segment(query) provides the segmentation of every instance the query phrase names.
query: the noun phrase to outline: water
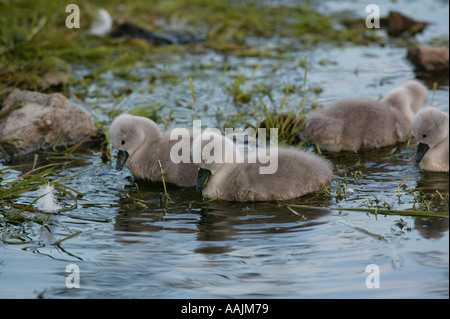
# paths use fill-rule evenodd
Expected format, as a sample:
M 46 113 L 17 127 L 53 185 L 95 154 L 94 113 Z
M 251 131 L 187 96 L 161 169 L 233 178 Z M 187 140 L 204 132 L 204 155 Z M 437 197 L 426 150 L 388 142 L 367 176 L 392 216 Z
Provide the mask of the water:
M 161 199 L 162 185 L 135 181 L 127 169 L 117 175 L 112 165 L 102 165 L 99 153 L 95 152 L 81 165 L 59 175 L 70 176 L 91 168 L 89 172 L 63 183 L 85 194 L 77 203 L 76 209 L 50 217 L 58 226 L 25 225 L 23 230 L 10 225 L 8 230 L 23 231 L 31 243 L 16 245 L 0 243 L 0 298 L 15 298 L 194 298 L 448 298 L 449 217 L 419 217 L 341 210 L 337 207 L 364 208 L 378 204 L 396 210 L 427 209 L 419 198 L 426 198 L 432 211 L 448 211 L 448 203 L 439 199 L 436 189 L 442 194 L 449 193 L 448 174 L 421 173 L 414 162 L 415 146 L 403 144 L 363 155 L 343 154 L 336 156 L 325 154 L 337 167 L 329 199 L 320 194 L 312 194 L 278 205 L 274 203 L 253 203 L 203 202 L 200 194 L 192 188 L 167 187 L 171 199 L 167 205 Z M 320 95 L 308 90 L 306 106 L 315 103 L 330 103 L 344 97 L 361 96 L 377 99 L 390 89 L 415 76 L 404 48 L 374 47 L 320 48 L 286 53 L 286 59 L 228 57 L 214 52 L 168 57 L 165 65 L 137 67 L 133 72 L 144 80 L 131 83 L 133 93 L 119 98 L 111 94 L 131 84 L 108 71 L 86 90 L 75 87 L 73 91 L 86 97 L 85 102 L 103 106 L 98 119 L 108 123 L 113 119 L 109 110 L 128 111 L 151 104 L 161 106 L 157 115 L 165 120 L 173 112 L 174 120 L 170 126 L 189 125 L 194 112 L 188 77 L 193 77 L 197 103 L 197 115 L 205 125 L 222 127 L 230 122 L 229 116 L 237 112 L 252 111 L 262 102 L 274 109 L 282 104 L 288 109 L 300 105 L 304 71 L 300 61 L 308 60 L 307 88 L 321 87 Z M 248 92 L 259 87 L 271 88 L 255 93 L 248 104 L 235 103 L 227 90 L 240 75 L 246 78 L 241 90 Z M 448 113 L 449 98 L 448 82 L 439 84 L 432 105 Z M 66 288 L 66 266 L 74 264 L 80 269 L 80 288 Z M 420 36 L 425 39 L 448 32 L 448 17 L 438 13 L 436 28 Z M 380 273 L 379 288 L 368 288 L 365 281 L 371 273 L 366 271 L 367 265 L 376 265 Z M 437 2 L 423 10 L 420 3 L 405 7 L 412 12 L 437 12 L 435 6 L 445 6 L 448 13 L 448 2 Z M 178 81 L 157 80 L 153 85 L 148 79 L 150 74 L 169 75 L 174 73 L 187 75 Z M 288 208 L 284 204 L 319 206 L 324 209 Z M 78 231 L 83 232 L 57 245 L 51 244 Z M 296 85 L 296 92 L 286 95 L 284 88 L 288 85 Z M 23 194 L 22 202 L 32 202 L 34 194 Z M 60 198 L 64 205 L 73 205 L 72 198 Z M 322 10 L 342 10 L 347 2 L 341 7 L 326 7 Z M 256 122 L 260 118 L 250 116 L 248 121 Z M 431 102 L 432 82 L 428 87 Z M 398 187 L 407 176 L 404 186 Z

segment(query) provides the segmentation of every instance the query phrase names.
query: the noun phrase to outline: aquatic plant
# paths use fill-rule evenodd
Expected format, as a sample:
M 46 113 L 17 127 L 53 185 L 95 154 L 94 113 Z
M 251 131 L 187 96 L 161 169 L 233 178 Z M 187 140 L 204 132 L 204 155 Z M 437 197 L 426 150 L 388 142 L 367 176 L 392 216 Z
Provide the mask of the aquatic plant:
M 66 226 L 51 218 L 51 216 L 64 214 L 77 208 L 79 199 L 85 195 L 81 192 L 64 184 L 68 179 L 76 178 L 100 166 L 92 166 L 78 173 L 60 177 L 67 174 L 74 166 L 77 166 L 90 155 L 86 153 L 75 154 L 75 150 L 80 149 L 84 141 L 79 144 L 58 150 L 36 153 L 32 162 L 24 161 L 22 165 L 6 166 L 0 170 L 0 216 L 0 229 L 3 233 L 2 242 L 13 244 L 30 243 L 41 239 L 30 239 L 28 233 L 24 228 L 29 228 L 32 234 L 33 224 L 41 225 L 41 236 L 44 229 L 49 225 L 60 226 L 69 232 L 66 238 L 55 241 L 53 245 L 58 245 L 63 241 L 80 233 L 75 233 Z M 73 215 L 68 218 L 80 219 L 84 217 Z M 13 229 L 20 230 L 19 233 Z
M 290 110 L 284 113 L 282 108 L 270 111 L 263 102 L 264 112 L 264 117 L 257 126 L 257 128 L 266 128 L 267 138 L 269 138 L 269 128 L 277 128 L 278 132 L 279 144 L 294 145 L 300 143 L 299 147 L 300 145 L 307 141 L 302 136 L 305 126 L 305 115 L 301 113 L 296 110 Z

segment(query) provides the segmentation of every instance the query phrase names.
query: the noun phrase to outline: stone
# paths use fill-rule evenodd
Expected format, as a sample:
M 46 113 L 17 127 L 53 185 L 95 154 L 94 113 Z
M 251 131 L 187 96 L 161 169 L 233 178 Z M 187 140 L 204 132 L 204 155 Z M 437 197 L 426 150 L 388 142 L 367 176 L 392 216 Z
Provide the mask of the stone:
M 13 157 L 24 155 L 38 151 L 60 146 L 69 146 L 77 144 L 85 140 L 94 140 L 99 138 L 103 133 L 91 120 L 90 116 L 87 113 L 71 102 L 63 95 L 59 93 L 47 94 L 37 92 L 15 89 L 8 96 L 3 103 L 3 107 L 0 111 L 0 149 L 4 155 Z
M 387 18 L 382 19 L 382 24 L 387 26 L 387 32 L 390 36 L 397 37 L 405 34 L 409 36 L 415 35 L 417 33 L 421 33 L 428 25 L 428 23 L 423 21 L 418 21 L 406 16 L 399 12 L 394 11 L 390 11 Z
M 407 57 L 416 68 L 418 71 L 433 72 L 443 72 L 447 73 L 449 69 L 449 49 L 444 47 L 415 46 L 409 48 L 407 53 Z

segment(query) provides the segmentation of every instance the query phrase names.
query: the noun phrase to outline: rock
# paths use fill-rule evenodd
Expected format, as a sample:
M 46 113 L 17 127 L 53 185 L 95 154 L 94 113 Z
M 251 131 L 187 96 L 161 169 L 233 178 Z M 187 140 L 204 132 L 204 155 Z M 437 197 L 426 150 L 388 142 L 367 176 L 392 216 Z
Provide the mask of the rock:
M 408 49 L 407 57 L 416 68 L 418 71 L 433 72 L 449 72 L 449 48 L 439 47 L 416 46 Z
M 428 25 L 428 22 L 418 21 L 404 15 L 399 12 L 394 11 L 390 11 L 387 17 L 382 20 L 383 23 L 387 22 L 387 31 L 390 36 L 397 37 L 403 34 L 412 35 L 422 32 Z
M 103 133 L 91 120 L 89 115 L 71 102 L 63 95 L 59 93 L 50 94 L 46 94 L 24 90 L 14 89 L 7 97 L 0 112 L 0 149 L 9 156 L 19 156 L 31 153 L 43 149 L 47 149 L 57 146 L 68 146 L 77 144 L 86 139 L 94 141 L 100 137 Z

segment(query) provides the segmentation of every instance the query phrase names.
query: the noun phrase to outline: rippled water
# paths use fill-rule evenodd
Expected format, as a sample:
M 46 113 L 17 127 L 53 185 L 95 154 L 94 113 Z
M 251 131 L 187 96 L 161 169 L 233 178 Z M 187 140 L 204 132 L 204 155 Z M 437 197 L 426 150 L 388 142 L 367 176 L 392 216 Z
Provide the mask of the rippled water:
M 135 181 L 127 169 L 117 175 L 112 165 L 102 165 L 100 154 L 94 152 L 84 165 L 60 174 L 73 175 L 92 167 L 90 172 L 68 180 L 64 184 L 85 194 L 75 209 L 50 218 L 63 226 L 51 226 L 43 231 L 39 225 L 32 225 L 27 230 L 34 243 L 19 245 L 0 244 L 0 297 L 9 298 L 110 298 L 449 298 L 449 231 L 448 217 L 419 217 L 346 210 L 337 208 L 366 208 L 377 204 L 396 210 L 426 209 L 418 197 L 428 199 L 431 211 L 448 211 L 448 203 L 439 199 L 436 190 L 443 194 L 449 193 L 449 175 L 420 172 L 414 162 L 415 146 L 403 144 L 360 155 L 347 153 L 336 155 L 324 153 L 337 167 L 330 192 L 334 195 L 312 194 L 283 203 L 253 203 L 203 202 L 200 194 L 192 188 L 168 187 L 170 202 L 164 202 L 162 185 Z M 290 52 L 285 59 L 225 57 L 214 52 L 171 57 L 165 65 L 137 67 L 134 71 L 139 75 L 185 73 L 187 79 L 176 83 L 161 81 L 152 86 L 147 79 L 133 84 L 133 92 L 119 101 L 110 94 L 130 83 L 107 72 L 85 92 L 87 102 L 112 110 L 127 111 L 154 103 L 162 106 L 159 114 L 166 119 L 172 110 L 175 119 L 172 125 L 189 125 L 193 112 L 188 77 L 193 76 L 199 117 L 208 126 L 224 125 L 227 115 L 252 108 L 255 104 L 237 105 L 225 89 L 240 75 L 247 77 L 245 91 L 263 85 L 271 87 L 270 96 L 262 93 L 251 98 L 275 108 L 283 102 L 288 108 L 301 104 L 301 90 L 286 97 L 284 87 L 291 84 L 302 86 L 305 71 L 300 62 L 308 59 L 308 86 L 323 88 L 320 94 L 307 94 L 308 105 L 315 101 L 324 104 L 349 96 L 363 96 L 376 99 L 390 89 L 416 76 L 406 58 L 406 50 L 400 48 L 358 47 L 353 48 L 319 48 L 305 52 Z M 449 98 L 448 82 L 441 84 L 435 94 L 433 105 L 448 113 Z M 78 265 L 80 272 L 80 288 L 66 288 L 66 266 L 70 264 Z M 366 266 L 375 264 L 380 272 L 380 288 L 366 287 Z M 294 208 L 292 212 L 284 204 L 315 206 L 323 209 Z M 79 231 L 83 232 L 55 246 L 50 243 Z M 23 202 L 32 201 L 34 194 L 24 194 Z M 99 117 L 107 122 L 111 120 L 106 112 Z M 443 5 L 448 10 L 448 2 L 438 2 Z M 73 204 L 67 197 L 64 204 Z M 433 93 L 429 84 L 430 101 Z

